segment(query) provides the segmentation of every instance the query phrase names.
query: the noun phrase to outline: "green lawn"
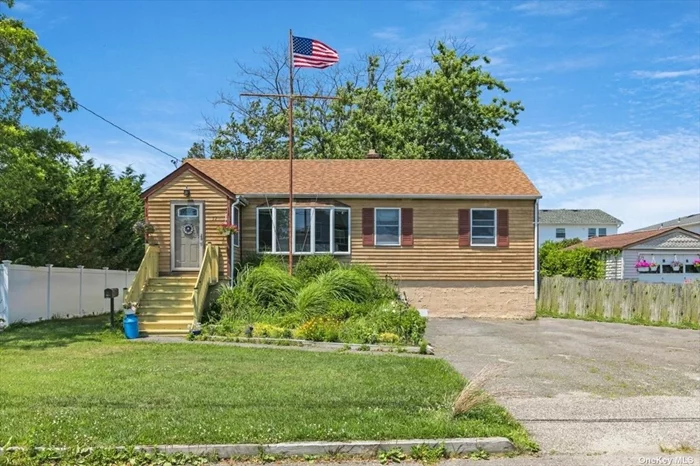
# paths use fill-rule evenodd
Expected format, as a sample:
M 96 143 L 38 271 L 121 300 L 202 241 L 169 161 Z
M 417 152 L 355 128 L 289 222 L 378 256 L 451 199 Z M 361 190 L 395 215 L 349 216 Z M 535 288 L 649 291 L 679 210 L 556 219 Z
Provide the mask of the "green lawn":
M 50 322 L 8 329 L 0 335 L 0 444 L 73 445 L 108 446 L 133 444 L 271 442 L 306 440 L 334 440 L 506 436 L 523 449 L 534 447 L 523 428 L 500 406 L 487 405 L 456 421 L 449 414 L 449 405 L 465 382 L 452 367 L 440 359 L 377 355 L 325 353 L 278 349 L 254 349 L 208 345 L 133 343 L 105 330 L 106 317 Z

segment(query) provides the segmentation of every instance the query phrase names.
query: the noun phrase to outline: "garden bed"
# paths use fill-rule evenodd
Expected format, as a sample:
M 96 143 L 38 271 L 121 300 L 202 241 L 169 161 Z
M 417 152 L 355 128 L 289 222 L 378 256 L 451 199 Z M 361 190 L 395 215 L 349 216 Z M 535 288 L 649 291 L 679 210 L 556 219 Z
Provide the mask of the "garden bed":
M 224 288 L 206 316 L 201 332 L 202 338 L 216 336 L 230 338 L 263 338 L 319 341 L 366 345 L 385 344 L 400 346 L 424 346 L 425 320 L 415 308 L 401 300 L 394 282 L 389 277 L 381 278 L 369 267 L 360 265 L 344 266 L 330 256 L 312 256 L 301 259 L 291 277 L 276 256 L 266 256 L 259 265 L 245 267 L 239 275 L 234 288 Z

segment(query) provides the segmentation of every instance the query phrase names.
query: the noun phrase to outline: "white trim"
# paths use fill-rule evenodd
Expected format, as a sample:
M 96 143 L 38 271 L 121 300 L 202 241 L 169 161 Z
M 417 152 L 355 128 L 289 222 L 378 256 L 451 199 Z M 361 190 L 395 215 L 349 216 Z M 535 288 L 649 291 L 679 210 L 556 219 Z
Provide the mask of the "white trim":
M 401 208 L 393 207 L 374 207 L 374 246 L 389 247 L 401 247 L 401 229 L 402 223 L 401 212 Z M 398 226 L 397 243 L 377 243 L 377 210 L 398 210 Z
M 199 246 L 199 259 L 200 265 L 203 258 L 205 234 L 204 225 L 205 225 L 204 220 L 205 213 L 204 208 L 204 201 L 193 201 L 184 199 L 186 200 L 171 200 L 170 219 L 170 271 L 195 271 L 199 270 L 199 266 L 195 268 L 189 267 L 175 267 L 175 206 L 199 205 L 199 221 L 200 225 Z
M 302 206 L 294 207 L 292 214 L 292 254 L 296 256 L 316 255 L 315 246 L 315 209 L 330 210 L 331 232 L 331 251 L 324 251 L 317 254 L 345 255 L 351 255 L 352 226 L 351 222 L 352 212 L 351 208 L 347 207 L 325 206 Z M 277 251 L 276 210 L 289 210 L 289 207 L 261 206 L 256 208 L 256 232 L 255 236 L 256 247 L 255 249 L 257 254 L 287 255 L 289 251 Z M 310 241 L 311 251 L 300 252 L 296 251 L 296 240 L 295 236 L 296 218 L 294 212 L 300 209 L 311 209 L 311 232 Z M 334 242 L 335 210 L 347 211 L 348 215 L 348 251 L 336 252 Z M 267 210 L 271 211 L 272 219 L 272 251 L 260 251 L 259 244 L 260 229 L 259 214 L 261 210 Z
M 368 194 L 346 193 L 320 194 L 299 194 L 295 193 L 293 197 L 301 199 L 339 199 L 343 198 L 360 199 L 440 199 L 447 200 L 451 199 L 462 200 L 478 199 L 479 200 L 533 200 L 542 199 L 541 195 L 536 196 L 530 195 L 452 195 L 430 194 L 413 194 L 409 193 L 403 194 Z M 288 197 L 289 193 L 247 193 L 244 197 L 251 198 L 267 198 Z
M 497 209 L 493 208 L 470 208 L 470 247 L 493 247 L 497 246 L 497 239 L 498 235 L 497 226 Z M 475 234 L 474 236 L 473 213 L 475 211 L 492 211 L 494 214 L 494 230 L 493 243 L 481 243 L 475 244 L 474 242 Z M 488 238 L 490 237 L 481 236 L 478 238 Z

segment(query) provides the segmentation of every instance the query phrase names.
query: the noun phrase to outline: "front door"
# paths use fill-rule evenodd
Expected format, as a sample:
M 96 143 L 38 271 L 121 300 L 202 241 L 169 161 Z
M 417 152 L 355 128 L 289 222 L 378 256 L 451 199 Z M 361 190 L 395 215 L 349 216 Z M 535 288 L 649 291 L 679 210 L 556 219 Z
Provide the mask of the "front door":
M 191 203 L 187 204 L 173 204 L 174 221 L 173 238 L 173 270 L 197 270 L 200 266 L 203 242 L 202 231 L 202 222 L 203 214 L 202 203 Z

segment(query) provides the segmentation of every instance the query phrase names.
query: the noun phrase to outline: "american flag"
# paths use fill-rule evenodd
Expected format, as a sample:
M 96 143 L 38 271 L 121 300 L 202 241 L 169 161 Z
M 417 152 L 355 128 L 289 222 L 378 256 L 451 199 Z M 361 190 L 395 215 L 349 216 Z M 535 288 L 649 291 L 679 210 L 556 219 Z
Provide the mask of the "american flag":
M 331 66 L 339 61 L 339 56 L 337 52 L 318 40 L 293 36 L 293 67 L 325 68 Z

